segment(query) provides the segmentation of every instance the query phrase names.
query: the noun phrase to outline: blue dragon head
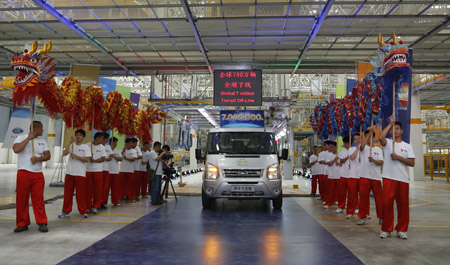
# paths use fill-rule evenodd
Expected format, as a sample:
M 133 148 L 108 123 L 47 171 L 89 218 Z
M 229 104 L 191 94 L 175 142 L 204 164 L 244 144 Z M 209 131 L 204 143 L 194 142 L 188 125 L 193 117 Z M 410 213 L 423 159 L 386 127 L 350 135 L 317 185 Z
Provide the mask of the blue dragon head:
M 389 45 L 385 43 L 381 33 L 378 36 L 378 40 L 379 48 L 375 58 L 371 58 L 371 62 L 376 68 L 371 69 L 375 75 L 379 76 L 383 76 L 389 71 L 394 68 L 403 67 L 410 67 L 408 60 L 409 54 L 408 47 L 401 41 L 398 42 L 395 32 L 393 32 L 393 39 Z

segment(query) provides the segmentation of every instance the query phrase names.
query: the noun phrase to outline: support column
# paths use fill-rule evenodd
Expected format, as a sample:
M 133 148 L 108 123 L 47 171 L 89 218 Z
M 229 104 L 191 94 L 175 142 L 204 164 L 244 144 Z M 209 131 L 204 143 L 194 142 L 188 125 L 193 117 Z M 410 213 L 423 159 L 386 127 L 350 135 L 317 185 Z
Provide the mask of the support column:
M 154 142 L 156 141 L 163 142 L 163 132 L 162 134 L 163 127 L 163 123 L 158 123 L 160 124 L 153 124 L 151 132 L 151 135 Z M 165 97 L 164 96 L 164 91 L 163 82 L 159 81 L 157 77 L 155 76 L 154 75 L 154 80 L 153 85 L 154 83 L 153 92 L 154 94 L 161 98 Z
M 190 169 L 196 169 L 197 167 L 197 160 L 195 156 L 195 150 L 197 147 L 197 135 L 195 130 L 193 129 L 192 128 L 190 133 L 191 133 L 193 138 L 192 139 L 192 146 L 190 149 Z
M 411 117 L 410 138 L 410 142 L 414 151 L 416 157 L 415 162 L 415 167 L 410 169 L 411 180 L 418 181 L 424 181 L 424 170 L 423 147 L 422 125 L 421 118 L 421 111 L 420 98 L 419 91 L 412 93 L 411 98 Z
M 55 153 L 55 148 L 56 126 L 56 120 L 51 118 L 50 118 L 48 122 L 48 137 L 47 141 L 48 143 L 48 147 L 51 153 L 51 157 L 50 159 L 46 164 L 46 168 L 54 168 L 55 166 L 55 161 L 58 161 L 59 156 L 60 155 Z
M 287 136 L 288 146 L 288 153 L 289 151 L 288 159 L 284 161 L 284 179 L 287 180 L 293 180 L 293 173 L 294 151 L 293 146 L 294 148 L 294 132 L 292 128 L 290 128 Z

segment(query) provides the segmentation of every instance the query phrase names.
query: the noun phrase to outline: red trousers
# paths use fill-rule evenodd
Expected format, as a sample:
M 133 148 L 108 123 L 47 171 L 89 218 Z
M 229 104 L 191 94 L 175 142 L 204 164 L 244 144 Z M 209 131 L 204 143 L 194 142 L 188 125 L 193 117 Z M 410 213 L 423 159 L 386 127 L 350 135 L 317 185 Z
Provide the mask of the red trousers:
M 136 177 L 135 182 L 136 196 L 138 199 L 141 193 L 142 183 L 142 176 L 144 172 L 140 171 L 135 171 L 135 179 Z
M 126 190 L 125 188 L 125 193 L 128 198 L 128 200 L 136 200 L 136 180 L 135 173 L 133 172 L 124 172 L 124 178 L 125 184 Z
M 86 203 L 88 209 L 97 208 L 101 208 L 102 197 L 103 193 L 103 172 L 86 172 L 86 185 L 87 205 Z
M 123 200 L 125 198 L 126 194 L 126 176 L 125 178 L 126 173 L 124 172 L 120 172 L 119 175 L 119 179 L 118 181 L 119 185 L 118 192 L 119 200 Z
M 149 179 L 148 181 L 148 175 L 146 171 L 140 171 L 141 174 L 140 179 L 141 177 L 140 186 L 140 193 L 142 197 L 148 196 L 147 195 Z
M 16 195 L 16 226 L 26 226 L 30 225 L 29 206 L 29 199 L 31 193 L 31 198 L 33 210 L 35 217 L 37 225 L 48 223 L 46 214 L 45 210 L 44 195 L 44 189 L 45 181 L 44 176 L 42 172 L 36 173 L 31 172 L 24 170 L 18 170 L 17 174 Z
M 346 207 L 347 195 L 348 189 L 347 178 L 341 177 L 339 181 L 338 192 L 338 208 L 344 209 Z
M 121 198 L 121 189 L 122 185 L 121 178 L 119 174 L 110 174 L 111 195 L 111 202 L 114 204 L 119 204 L 119 200 L 123 198 L 123 194 Z
M 372 190 L 375 200 L 377 217 L 382 219 L 382 193 L 383 191 L 381 181 L 361 177 L 359 181 L 359 187 L 360 205 L 358 214 L 359 218 L 366 218 L 370 213 L 370 190 Z
M 328 178 L 326 186 L 327 188 L 327 193 L 326 198 L 327 196 L 326 205 L 330 206 L 334 205 L 334 203 L 338 201 L 337 191 L 339 183 L 339 179 L 332 179 Z
M 394 227 L 394 198 L 397 206 L 397 216 L 398 222 L 395 228 L 395 230 L 402 232 L 406 232 L 408 230 L 409 220 L 409 183 L 383 178 L 383 224 L 380 230 L 387 232 L 392 232 Z
M 312 175 L 311 184 L 311 192 L 312 194 L 316 194 L 317 188 L 317 183 L 320 175 Z
M 103 178 L 103 184 L 102 199 L 102 203 L 103 205 L 107 205 L 108 203 L 109 192 L 111 188 L 110 177 L 110 175 L 108 171 L 104 171 L 102 172 Z
M 326 196 L 327 190 L 326 186 L 328 177 L 329 176 L 321 174 L 323 175 L 319 175 L 319 190 L 322 201 L 326 201 Z
M 64 191 L 64 199 L 62 212 L 68 213 L 72 212 L 73 196 L 75 188 L 76 190 L 76 199 L 78 210 L 81 215 L 88 213 L 86 203 L 86 177 L 80 176 L 73 176 L 68 174 L 65 176 Z
M 353 178 L 348 178 L 347 181 L 348 191 L 347 210 L 347 212 L 346 210 L 347 215 L 351 215 L 355 214 L 355 209 L 357 209 L 359 204 L 358 199 L 358 193 L 359 179 Z

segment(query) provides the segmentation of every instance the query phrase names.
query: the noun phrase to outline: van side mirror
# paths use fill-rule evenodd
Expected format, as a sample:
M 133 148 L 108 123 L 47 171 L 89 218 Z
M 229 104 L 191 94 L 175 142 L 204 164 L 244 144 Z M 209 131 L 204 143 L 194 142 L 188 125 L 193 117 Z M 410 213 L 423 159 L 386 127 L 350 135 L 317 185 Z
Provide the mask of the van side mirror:
M 283 160 L 287 160 L 288 158 L 288 149 L 282 149 L 281 157 L 279 157 Z
M 195 156 L 197 160 L 203 160 L 204 158 L 202 157 L 202 153 L 201 149 L 195 149 Z

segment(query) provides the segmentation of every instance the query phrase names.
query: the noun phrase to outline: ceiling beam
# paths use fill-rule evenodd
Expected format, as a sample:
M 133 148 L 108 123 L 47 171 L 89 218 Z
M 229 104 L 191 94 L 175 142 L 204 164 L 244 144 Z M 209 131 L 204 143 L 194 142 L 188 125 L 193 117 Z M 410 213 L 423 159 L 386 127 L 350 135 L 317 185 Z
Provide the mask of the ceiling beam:
M 429 38 L 435 35 L 440 31 L 447 28 L 450 24 L 450 16 L 447 16 L 447 19 L 422 36 L 409 45 L 410 49 L 411 48 L 425 41 Z
M 95 39 L 76 23 L 71 20 L 63 13 L 55 9 L 49 4 L 48 4 L 46 0 L 33 0 L 33 2 L 41 8 L 46 11 L 60 22 L 79 35 L 103 53 L 107 55 L 112 58 L 114 62 L 124 70 L 128 71 L 131 74 L 135 74 L 134 72 L 129 70 L 126 66 L 124 66 L 120 60 L 116 57 L 105 47 L 99 42 Z
M 202 41 L 196 25 L 195 25 L 193 17 L 190 9 L 188 5 L 187 0 L 180 0 L 187 18 L 192 30 L 197 43 L 200 50 L 204 58 L 206 64 L 209 70 L 210 74 L 214 74 L 211 66 L 210 65 L 207 53 L 206 53 L 203 42 Z
M 334 2 L 334 0 L 327 0 L 327 2 L 324 6 L 319 16 L 316 20 L 313 26 L 312 30 L 308 39 L 303 47 L 297 60 L 296 66 L 294 68 L 291 73 L 291 75 L 294 75 L 299 66 L 301 62 L 303 57 L 307 52 L 314 39 L 318 33 L 326 18 Z

